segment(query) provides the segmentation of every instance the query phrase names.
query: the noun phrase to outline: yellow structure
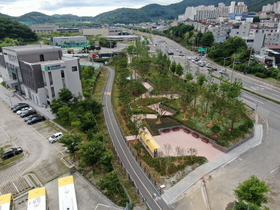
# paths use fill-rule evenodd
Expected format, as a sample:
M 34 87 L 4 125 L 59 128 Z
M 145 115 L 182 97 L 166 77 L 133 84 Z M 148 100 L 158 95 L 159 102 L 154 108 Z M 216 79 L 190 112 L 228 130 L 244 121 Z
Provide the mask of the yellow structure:
M 153 139 L 152 135 L 147 131 L 144 131 L 140 133 L 140 138 L 141 142 L 143 145 L 145 147 L 152 157 L 156 157 L 157 152 L 160 147 L 157 142 Z
M 10 193 L 2 195 L 0 197 L 0 209 L 3 210 L 10 210 L 14 209 L 13 206 L 12 194 Z

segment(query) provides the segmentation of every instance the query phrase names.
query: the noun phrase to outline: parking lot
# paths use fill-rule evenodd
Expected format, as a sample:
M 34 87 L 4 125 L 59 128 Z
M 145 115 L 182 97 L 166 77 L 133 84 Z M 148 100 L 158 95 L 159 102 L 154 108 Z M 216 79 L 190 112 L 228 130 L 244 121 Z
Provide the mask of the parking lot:
M 25 154 L 23 158 L 15 164 L 1 169 L 0 184 L 0 191 L 2 194 L 11 192 L 15 194 L 22 192 L 30 187 L 23 178 L 24 174 L 30 173 L 35 174 L 43 185 L 54 178 L 66 173 L 68 169 L 60 160 L 65 154 L 65 148 L 60 144 L 49 144 L 48 139 L 51 135 L 60 130 L 49 121 L 39 122 L 33 125 L 28 125 L 20 116 L 13 112 L 7 104 L 0 100 L 0 140 L 1 138 L 0 145 L 1 147 L 9 145 L 12 147 L 22 147 L 24 154 Z M 18 180 L 22 180 L 17 184 Z
M 0 84 L 0 147 L 6 146 L 13 147 L 22 147 L 24 154 L 23 158 L 7 166 L 0 168 L 0 194 L 11 193 L 16 197 L 15 202 L 15 206 L 17 210 L 26 210 L 27 192 L 35 186 L 29 176 L 33 177 L 37 184 L 41 184 L 45 186 L 47 191 L 48 203 L 49 210 L 58 210 L 58 199 L 57 178 L 64 176 L 69 175 L 69 169 L 60 159 L 67 154 L 64 147 L 58 142 L 50 144 L 48 138 L 53 134 L 61 131 L 65 133 L 52 123 L 48 119 L 52 119 L 55 117 L 50 115 L 50 110 L 35 105 L 28 100 L 20 100 L 16 96 L 9 97 L 9 91 L 4 88 Z M 122 209 L 111 202 L 81 175 L 75 172 L 74 176 L 77 201 L 79 209 Z M 9 107 L 19 102 L 27 102 L 40 113 L 45 115 L 47 120 L 29 126 L 24 120 L 10 109 Z

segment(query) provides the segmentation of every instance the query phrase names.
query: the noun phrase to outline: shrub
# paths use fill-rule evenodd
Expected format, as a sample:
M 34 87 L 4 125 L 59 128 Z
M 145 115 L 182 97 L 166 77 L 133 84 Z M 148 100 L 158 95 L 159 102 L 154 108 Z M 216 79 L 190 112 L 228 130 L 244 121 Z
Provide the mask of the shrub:
M 259 72 L 255 73 L 255 76 L 262 78 L 267 78 L 267 75 L 263 73 Z

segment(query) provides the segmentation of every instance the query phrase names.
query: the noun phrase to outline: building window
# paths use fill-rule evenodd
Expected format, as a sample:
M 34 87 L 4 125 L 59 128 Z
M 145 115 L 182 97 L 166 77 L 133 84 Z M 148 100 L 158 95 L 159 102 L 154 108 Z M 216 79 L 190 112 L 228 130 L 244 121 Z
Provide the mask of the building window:
M 51 72 L 48 72 L 49 81 L 50 85 L 53 85 L 53 81 Z
M 65 71 L 61 70 L 61 78 L 65 78 L 64 72 Z
M 51 87 L 51 93 L 53 99 L 55 96 L 55 94 L 54 87 Z
M 77 71 L 77 66 L 73 66 L 72 68 L 72 72 Z
M 44 55 L 42 54 L 40 54 L 40 61 L 44 61 Z

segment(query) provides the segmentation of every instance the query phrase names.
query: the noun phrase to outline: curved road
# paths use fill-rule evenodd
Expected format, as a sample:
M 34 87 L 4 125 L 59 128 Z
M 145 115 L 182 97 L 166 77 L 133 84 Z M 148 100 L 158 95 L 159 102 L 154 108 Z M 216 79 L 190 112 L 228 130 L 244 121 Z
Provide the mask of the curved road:
M 103 110 L 108 130 L 110 136 L 116 151 L 124 167 L 129 175 L 129 177 L 134 183 L 137 189 L 142 197 L 146 202 L 150 209 L 157 210 L 166 210 L 171 209 L 160 196 L 157 190 L 144 173 L 138 164 L 135 160 L 130 151 L 121 132 L 115 117 L 114 114 L 111 102 L 111 93 L 114 80 L 115 73 L 114 69 L 110 68 L 111 67 L 106 67 L 109 72 L 107 82 L 104 91 L 102 102 L 104 108 Z

